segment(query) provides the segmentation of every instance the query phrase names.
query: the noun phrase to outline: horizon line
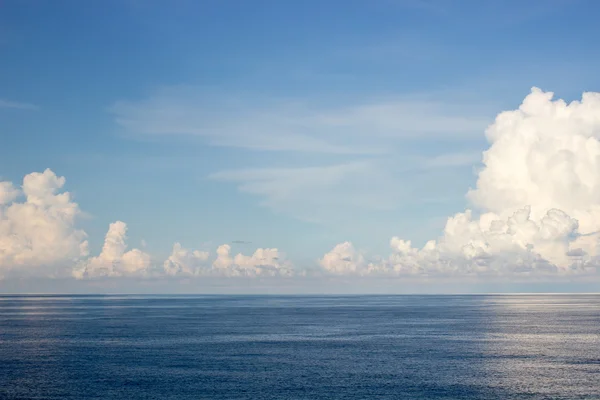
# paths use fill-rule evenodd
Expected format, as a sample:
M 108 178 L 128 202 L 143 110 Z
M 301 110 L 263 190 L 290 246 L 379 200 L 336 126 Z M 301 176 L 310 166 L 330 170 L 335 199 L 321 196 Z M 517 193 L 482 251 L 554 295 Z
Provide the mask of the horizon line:
M 36 296 L 111 296 L 115 297 L 118 296 L 271 296 L 275 297 L 296 296 L 311 296 L 315 297 L 320 296 L 458 296 L 499 295 L 507 296 L 518 295 L 600 295 L 600 292 L 476 292 L 454 293 L 355 293 L 50 293 L 0 293 L 0 297 L 14 297 L 19 296 L 23 297 Z

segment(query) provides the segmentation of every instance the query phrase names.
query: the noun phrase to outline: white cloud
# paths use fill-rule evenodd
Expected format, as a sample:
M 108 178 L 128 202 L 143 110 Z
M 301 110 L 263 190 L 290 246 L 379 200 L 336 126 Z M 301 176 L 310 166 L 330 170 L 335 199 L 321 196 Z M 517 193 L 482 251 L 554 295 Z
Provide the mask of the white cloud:
M 239 253 L 235 256 L 231 254 L 231 245 L 224 244 L 217 247 L 215 257 L 210 261 L 210 252 L 187 249 L 176 243 L 170 256 L 163 264 L 163 268 L 166 274 L 172 276 L 220 277 L 291 276 L 293 272 L 293 265 L 275 248 L 259 248 L 250 256 Z
M 73 202 L 68 192 L 60 192 L 65 183 L 65 178 L 56 176 L 49 168 L 42 173 L 36 172 L 24 176 L 22 190 L 17 189 L 9 182 L 0 182 L 0 274 L 10 272 L 26 274 L 33 273 L 41 274 L 41 267 L 45 267 L 46 274 L 56 274 L 61 264 L 72 262 L 87 254 L 86 232 L 75 228 L 76 217 L 81 214 L 78 204 Z M 17 200 L 24 195 L 24 201 Z
M 324 270 L 333 274 L 357 274 L 361 275 L 365 273 L 366 265 L 364 255 L 355 249 L 352 243 L 348 242 L 344 242 L 339 244 L 338 244 L 329 252 L 324 255 L 322 259 L 319 260 L 319 263 Z
M 600 206 L 600 181 L 599 177 L 600 157 L 600 93 L 585 93 L 581 102 L 575 101 L 568 105 L 563 100 L 551 101 L 552 95 L 534 88 L 518 110 L 501 113 L 486 134 L 492 145 L 484 154 L 485 169 L 480 172 L 476 189 L 469 191 L 468 197 L 476 207 L 502 214 L 526 205 L 531 205 L 534 218 L 540 218 L 549 208 L 559 208 L 579 218 L 583 230 L 590 231 L 598 226 L 597 214 Z
M 483 155 L 483 167 L 479 173 L 476 188 L 469 191 L 467 197 L 482 213 L 478 218 L 469 210 L 448 219 L 443 235 L 436 241 L 430 241 L 421 249 L 414 248 L 409 241 L 393 238 L 391 242 L 393 254 L 386 260 L 370 266 L 371 272 L 435 274 L 494 273 L 526 273 L 556 271 L 563 273 L 576 271 L 595 270 L 597 266 L 600 224 L 600 93 L 584 93 L 582 100 L 568 104 L 561 100 L 552 101 L 553 94 L 534 88 L 517 110 L 500 113 L 486 133 L 491 146 Z
M 20 193 L 18 189 L 13 186 L 12 182 L 2 181 L 4 182 L 0 182 L 0 205 L 4 205 L 13 201 L 18 197 Z
M 473 166 L 479 164 L 481 161 L 481 152 L 472 151 L 468 152 L 447 153 L 427 158 L 423 158 L 420 162 L 421 166 L 426 169 L 441 168 L 447 168 L 467 166 Z
M 150 256 L 146 253 L 138 249 L 133 249 L 126 252 L 127 247 L 126 242 L 127 225 L 124 222 L 118 221 L 110 224 L 109 229 L 105 237 L 104 245 L 99 256 L 91 258 L 82 262 L 73 269 L 73 276 L 78 279 L 100 277 L 115 277 L 135 275 L 142 275 L 147 272 L 151 261 Z
M 204 137 L 213 145 L 275 151 L 295 151 L 340 154 L 373 154 L 390 152 L 390 145 L 400 140 L 433 137 L 454 141 L 472 137 L 485 128 L 489 121 L 489 113 L 478 104 L 463 104 L 414 98 L 362 100 L 343 106 L 331 106 L 315 100 L 299 100 L 232 97 L 227 99 L 207 92 L 203 88 L 187 86 L 165 87 L 146 99 L 135 101 L 118 101 L 109 110 L 114 114 L 117 123 L 131 133 L 142 135 L 179 135 Z
M 43 173 L 35 172 L 24 176 L 21 190 L 9 182 L 0 182 L 0 278 L 9 273 L 22 276 L 56 277 L 68 271 L 77 279 L 104 277 L 152 276 L 157 277 L 162 274 L 152 271 L 152 260 L 149 254 L 138 249 L 127 250 L 127 224 L 119 221 L 110 224 L 101 253 L 97 256 L 88 258 L 88 245 L 86 232 L 75 227 L 76 217 L 82 214 L 77 203 L 73 202 L 68 192 L 61 192 L 66 180 L 47 168 Z M 292 265 L 278 249 L 260 248 L 249 256 L 243 254 L 231 255 L 229 245 L 218 246 L 216 258 L 211 263 L 208 252 L 188 250 L 176 243 L 171 254 L 163 264 L 163 274 L 174 276 L 287 276 L 292 274 Z M 18 201 L 23 196 L 25 201 Z
M 287 212 L 302 219 L 316 221 L 327 217 L 333 208 L 340 209 L 346 206 L 374 209 L 388 209 L 393 208 L 398 197 L 398 189 L 390 189 L 392 178 L 388 171 L 380 170 L 378 166 L 368 162 L 355 162 L 353 163 L 315 167 L 283 168 L 263 168 L 240 170 L 222 171 L 210 175 L 210 179 L 239 183 L 239 191 L 264 198 L 260 204 L 278 211 Z
M 578 236 L 578 222 L 560 210 L 552 209 L 539 221 L 531 220 L 529 207 L 523 207 L 505 220 L 492 213 L 484 214 L 478 219 L 474 219 L 470 211 L 457 214 L 448 220 L 443 236 L 437 241 L 430 241 L 421 249 L 413 248 L 410 242 L 393 237 L 390 244 L 394 252 L 385 263 L 383 270 L 403 274 L 493 274 L 567 272 L 574 269 L 581 269 L 581 257 L 585 256 L 581 249 L 574 244 Z
M 208 178 L 221 181 L 237 183 L 241 192 L 257 196 L 261 199 L 260 204 L 276 211 L 286 213 L 303 220 L 337 225 L 347 219 L 350 213 L 356 218 L 365 215 L 365 210 L 384 212 L 400 209 L 407 204 L 437 201 L 441 198 L 442 202 L 454 196 L 461 200 L 462 194 L 456 190 L 456 184 L 465 178 L 458 169 L 476 164 L 477 158 L 471 153 L 451 153 L 430 158 L 420 157 L 401 157 L 397 160 L 382 159 L 357 161 L 348 163 L 310 167 L 278 168 L 257 168 L 222 171 L 211 174 Z
M 461 276 L 525 276 L 545 274 L 560 276 L 577 273 L 597 273 L 599 265 L 600 207 L 600 93 L 585 93 L 581 101 L 567 102 L 552 99 L 553 95 L 534 88 L 518 109 L 500 113 L 485 133 L 491 145 L 483 154 L 482 167 L 478 173 L 476 186 L 466 194 L 472 208 L 448 218 L 443 233 L 420 248 L 408 241 L 394 236 L 390 241 L 391 254 L 383 259 L 372 259 L 348 242 L 337 245 L 319 261 L 322 270 L 331 274 L 424 276 L 428 277 Z M 75 218 L 81 212 L 68 193 L 60 193 L 66 180 L 47 170 L 25 176 L 21 190 L 6 182 L 0 183 L 0 266 L 4 272 L 79 262 L 73 273 L 77 277 L 144 275 L 149 272 L 151 260 L 149 255 L 137 249 L 126 251 L 126 225 L 122 222 L 111 223 L 101 255 L 81 261 L 88 253 L 84 232 L 75 228 Z M 303 198 L 306 215 L 320 211 L 318 205 L 336 204 L 337 198 L 359 193 L 352 201 L 357 206 L 387 206 L 374 200 L 384 193 L 371 188 L 393 188 L 391 173 L 373 186 L 373 177 L 381 177 L 371 160 L 328 167 L 277 169 L 257 169 L 216 173 L 212 178 L 241 182 L 240 190 L 264 196 L 268 205 L 282 207 Z M 259 276 L 292 275 L 294 270 L 278 249 L 258 249 L 251 255 L 233 254 L 230 245 L 220 245 L 211 261 L 208 252 L 190 251 L 175 243 L 172 254 L 163 264 L 164 274 L 182 276 Z M 421 164 L 423 169 L 466 164 L 474 158 L 470 153 L 433 158 Z M 391 201 L 397 201 L 399 192 L 390 191 Z M 348 213 L 345 217 L 354 222 L 354 215 Z M 355 192 L 344 191 L 351 186 Z
M 201 88 L 181 87 L 164 88 L 154 95 L 141 101 L 118 101 L 109 109 L 115 116 L 117 123 L 129 132 L 140 135 L 177 135 L 206 137 L 209 143 L 216 146 L 237 147 L 260 150 L 277 151 L 304 151 L 345 154 L 368 153 L 366 149 L 346 145 L 342 142 L 334 143 L 316 135 L 307 134 L 312 128 L 303 125 L 302 117 L 287 108 L 295 108 L 290 106 L 273 106 L 255 109 L 256 99 L 249 99 L 247 104 L 242 104 L 236 99 L 224 100 L 218 97 L 207 99 L 207 95 Z
M 471 138 L 489 123 L 489 118 L 483 114 L 479 107 L 424 100 L 407 99 L 376 102 L 372 104 L 363 104 L 340 109 L 329 110 L 312 115 L 308 120 L 315 126 L 347 136 L 367 136 L 372 140 L 378 137 L 383 138 L 404 139 L 421 137 L 438 138 L 453 140 Z M 477 115 L 473 116 L 473 110 L 477 110 Z
M 219 275 L 232 276 L 265 276 L 288 275 L 292 275 L 292 266 L 290 262 L 284 259 L 284 257 L 276 248 L 260 248 L 255 251 L 253 255 L 247 256 L 240 253 L 233 257 L 231 254 L 231 247 L 227 244 L 217 247 L 217 257 L 212 264 L 213 271 Z
M 176 86 L 163 88 L 142 100 L 117 102 L 110 108 L 117 122 L 125 131 L 138 137 L 179 136 L 202 139 L 213 145 L 275 151 L 293 151 L 297 154 L 272 155 L 264 168 L 240 168 L 218 171 L 209 175 L 212 179 L 237 183 L 240 191 L 257 196 L 262 205 L 303 220 L 338 225 L 347 213 L 359 210 L 391 210 L 428 198 L 460 200 L 462 193 L 447 183 L 459 179 L 468 184 L 464 176 L 458 177 L 453 169 L 469 166 L 480 160 L 480 144 L 471 140 L 488 125 L 493 115 L 489 105 L 467 103 L 445 98 L 434 99 L 425 94 L 399 98 L 377 98 L 343 99 L 336 104 L 320 99 L 269 99 L 262 97 L 251 98 L 242 96 L 225 98 L 200 87 Z M 414 147 L 414 142 L 429 142 L 435 138 L 452 145 Z M 296 152 L 312 152 L 321 154 L 300 155 Z M 431 186 L 436 186 L 438 193 L 431 193 Z
M 35 105 L 32 104 L 13 101 L 8 100 L 4 99 L 0 99 L 0 108 L 8 108 L 24 110 L 35 110 L 39 109 L 39 107 Z
M 207 261 L 209 257 L 209 252 L 194 250 L 196 251 L 191 251 L 182 247 L 180 243 L 175 243 L 173 247 L 172 253 L 167 260 L 163 263 L 163 269 L 167 275 L 183 275 L 194 276 L 201 275 L 207 266 Z

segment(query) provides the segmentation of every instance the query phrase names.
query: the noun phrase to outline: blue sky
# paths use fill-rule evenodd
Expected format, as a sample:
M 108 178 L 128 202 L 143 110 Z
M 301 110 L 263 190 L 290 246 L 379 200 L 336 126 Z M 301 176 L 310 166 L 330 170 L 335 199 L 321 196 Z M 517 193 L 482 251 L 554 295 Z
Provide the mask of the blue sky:
M 296 265 L 313 263 L 339 242 L 350 241 L 367 252 L 386 253 L 391 236 L 401 236 L 419 246 L 440 235 L 448 217 L 470 205 L 464 194 L 475 185 L 483 151 L 489 146 L 483 132 L 499 112 L 516 108 L 534 85 L 568 100 L 579 98 L 582 92 L 598 90 L 597 17 L 600 5 L 593 1 L 445 1 L 441 0 L 303 1 L 39 1 L 0 1 L 0 178 L 18 183 L 28 173 L 48 168 L 67 179 L 65 187 L 86 214 L 78 223 L 87 232 L 91 254 L 99 253 L 108 224 L 119 219 L 127 223 L 130 246 L 141 247 L 142 239 L 155 258 L 167 258 L 175 241 L 189 248 L 208 249 L 237 240 L 252 244 L 231 244 L 237 251 L 251 252 L 258 247 L 282 249 Z

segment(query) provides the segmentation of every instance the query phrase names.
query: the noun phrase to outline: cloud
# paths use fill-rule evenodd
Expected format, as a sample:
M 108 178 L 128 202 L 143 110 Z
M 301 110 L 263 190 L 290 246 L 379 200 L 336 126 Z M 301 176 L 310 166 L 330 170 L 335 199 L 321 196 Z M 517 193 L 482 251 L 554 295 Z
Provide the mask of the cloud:
M 40 108 L 37 106 L 32 104 L 19 102 L 11 101 L 4 99 L 0 99 L 0 108 L 7 108 L 23 110 L 37 110 Z
M 127 250 L 127 224 L 121 221 L 111 223 L 105 237 L 104 244 L 99 256 L 89 257 L 87 234 L 76 226 L 76 220 L 82 213 L 77 203 L 73 202 L 69 193 L 61 191 L 66 181 L 64 177 L 60 177 L 48 168 L 44 172 L 33 172 L 24 177 L 22 187 L 17 189 L 11 182 L 0 182 L 0 279 L 6 276 L 59 277 L 70 275 L 78 279 L 105 277 L 117 278 L 124 277 L 199 276 L 241 277 L 246 276 L 288 276 L 292 274 L 292 265 L 278 249 L 260 248 L 249 256 L 243 254 L 231 255 L 229 245 L 218 246 L 215 260 L 210 261 L 208 252 L 187 250 L 177 243 L 173 246 L 172 254 L 164 261 L 162 271 L 157 271 L 149 254 L 138 249 Z
M 466 193 L 469 208 L 448 218 L 440 236 L 419 247 L 401 237 L 392 237 L 389 243 L 392 252 L 383 258 L 371 257 L 348 241 L 338 244 L 318 261 L 322 272 L 335 275 L 421 277 L 436 279 L 468 277 L 521 277 L 531 279 L 541 276 L 569 277 L 575 275 L 597 274 L 600 270 L 600 93 L 584 93 L 581 100 L 569 103 L 553 99 L 553 94 L 534 88 L 517 109 L 500 113 L 486 131 L 489 147 L 483 154 L 475 186 Z M 125 222 L 111 223 L 101 255 L 87 259 L 86 232 L 76 229 L 74 221 L 80 211 L 67 192 L 61 192 L 66 180 L 47 170 L 26 176 L 20 189 L 7 182 L 0 183 L 0 265 L 3 271 L 34 271 L 34 267 L 51 266 L 79 262 L 72 274 L 78 278 L 104 276 L 150 276 L 152 263 L 149 255 L 137 249 L 127 251 Z M 299 197 L 305 199 L 305 212 L 318 212 L 317 204 L 337 204 L 333 192 L 342 197 L 349 195 L 343 190 L 350 186 L 365 196 L 352 199 L 357 206 L 373 205 L 370 191 L 374 172 L 381 172 L 373 161 L 362 161 L 327 167 L 226 171 L 213 175 L 214 179 L 238 181 L 242 191 L 265 196 L 270 205 L 280 207 Z M 163 264 L 161 275 L 211 277 L 248 277 L 301 275 L 278 249 L 259 248 L 252 255 L 234 254 L 229 244 L 218 246 L 214 258 L 207 252 L 189 250 L 176 243 L 172 253 Z M 421 163 L 423 169 L 466 164 L 475 158 L 470 154 L 455 154 L 431 159 Z M 317 198 L 320 203 L 311 203 L 309 198 Z M 395 202 L 397 194 L 392 191 L 390 196 Z
M 151 262 L 150 256 L 146 253 L 138 249 L 133 249 L 126 252 L 127 247 L 126 242 L 127 225 L 123 221 L 118 221 L 110 224 L 102 250 L 99 256 L 88 259 L 82 262 L 73 269 L 73 276 L 78 279 L 100 277 L 116 277 L 136 275 L 142 275 L 147 272 Z
M 486 105 L 468 103 L 441 97 L 434 99 L 425 94 L 404 97 L 345 99 L 336 104 L 320 99 L 283 99 L 241 96 L 226 97 L 200 87 L 188 86 L 163 87 L 142 100 L 119 100 L 110 109 L 119 125 L 128 133 L 141 137 L 181 137 L 201 139 L 212 145 L 242 147 L 247 149 L 318 154 L 289 154 L 268 156 L 263 167 L 226 169 L 209 174 L 210 179 L 236 183 L 241 192 L 257 196 L 261 205 L 306 221 L 338 224 L 344 215 L 359 209 L 379 211 L 397 209 L 426 198 L 442 203 L 463 194 L 447 183 L 461 179 L 453 169 L 470 166 L 480 160 L 480 144 L 472 140 L 488 125 L 494 115 Z M 439 139 L 444 145 L 431 145 L 431 139 Z M 431 193 L 433 185 L 438 188 L 438 193 Z
M 322 111 L 311 116 L 312 123 L 336 132 L 341 135 L 362 136 L 397 139 L 432 138 L 439 138 L 447 140 L 455 140 L 471 138 L 489 123 L 489 118 L 483 114 L 479 107 L 448 103 L 440 101 L 417 99 L 411 99 L 391 100 Z M 478 114 L 473 115 L 474 109 Z
M 339 244 L 338 244 L 329 252 L 324 255 L 322 259 L 319 260 L 319 263 L 324 270 L 333 274 L 364 274 L 366 265 L 364 255 L 355 249 L 352 243 L 348 242 L 344 242 Z
M 41 173 L 35 172 L 24 176 L 22 189 L 15 188 L 11 182 L 0 182 L 0 274 L 12 272 L 24 274 L 39 273 L 44 266 L 47 274 L 55 274 L 61 265 L 87 255 L 88 245 L 85 232 L 75 227 L 76 218 L 81 214 L 78 204 L 73 202 L 68 192 L 60 192 L 66 181 L 64 177 L 58 177 L 50 168 Z M 17 201 L 23 196 L 23 201 Z
M 172 253 L 167 260 L 163 263 L 163 268 L 166 274 L 172 276 L 178 275 L 197 276 L 202 274 L 204 269 L 206 269 L 209 256 L 209 252 L 194 250 L 196 251 L 191 251 L 182 247 L 180 243 L 175 243 L 173 247 Z
M 481 161 L 481 152 L 472 151 L 468 152 L 462 152 L 442 154 L 428 158 L 423 158 L 421 161 L 421 165 L 423 169 L 446 168 L 469 166 L 473 166 L 479 164 Z
M 306 221 L 329 223 L 347 220 L 349 212 L 359 216 L 364 214 L 364 210 L 372 210 L 382 212 L 398 209 L 407 204 L 438 201 L 452 196 L 447 192 L 456 192 L 456 181 L 465 180 L 458 169 L 472 166 L 481 160 L 481 152 L 477 158 L 473 153 L 450 153 L 432 157 L 398 156 L 398 160 L 383 158 L 362 160 L 339 164 L 305 167 L 251 168 L 220 171 L 209 175 L 209 179 L 237 183 L 239 191 L 259 197 L 261 205 Z
M 233 257 L 231 253 L 231 246 L 227 244 L 220 245 L 216 250 L 216 257 L 211 261 L 209 252 L 197 250 L 193 251 L 183 248 L 180 244 L 176 243 L 170 256 L 163 264 L 163 269 L 168 276 L 227 277 L 285 276 L 293 276 L 293 266 L 277 249 L 259 248 L 250 256 L 239 253 Z
M 111 106 L 110 111 L 115 117 L 116 122 L 128 132 L 141 136 L 175 135 L 204 138 L 212 145 L 271 151 L 294 151 L 339 154 L 377 154 L 389 152 L 391 144 L 399 140 L 430 138 L 434 137 L 454 141 L 472 137 L 489 123 L 489 114 L 478 105 L 413 98 L 363 100 L 353 104 L 333 106 L 316 100 L 250 98 L 242 96 L 225 98 L 198 87 L 186 86 L 164 87 L 143 100 L 121 100 Z
M 255 251 L 253 255 L 247 256 L 240 253 L 233 257 L 231 255 L 231 247 L 227 244 L 217 247 L 217 258 L 212 264 L 213 271 L 220 275 L 231 276 L 265 276 L 288 275 L 292 275 L 292 266 L 290 262 L 284 259 L 284 257 L 276 248 L 260 248 Z
M 334 265 L 351 272 L 362 270 L 381 273 L 440 274 L 503 273 L 567 273 L 596 271 L 598 263 L 598 234 L 600 226 L 600 93 L 584 93 L 581 101 L 574 101 L 568 104 L 562 100 L 553 100 L 553 94 L 534 88 L 517 110 L 502 112 L 485 132 L 491 146 L 483 155 L 483 167 L 478 174 L 477 187 L 467 192 L 467 197 L 479 212 L 478 217 L 471 209 L 448 218 L 443 234 L 439 239 L 430 241 L 421 249 L 414 248 L 410 242 L 397 238 L 391 240 L 392 254 L 388 259 L 365 266 L 363 255 L 351 252 L 353 248 L 348 242 L 338 246 L 324 258 L 327 271 Z M 342 254 L 351 254 L 351 260 L 360 260 L 360 263 L 343 261 Z
M 13 186 L 12 182 L 2 181 L 4 182 L 0 182 L 0 205 L 4 205 L 12 202 L 19 196 L 20 192 L 18 189 Z
M 379 258 L 369 259 L 366 254 L 355 249 L 352 243 L 346 242 L 338 244 L 319 261 L 324 271 L 335 274 L 415 276 L 441 278 L 453 276 L 512 276 L 516 275 L 582 273 L 596 271 L 597 260 L 577 245 L 576 240 L 580 236 L 578 232 L 578 222 L 560 210 L 552 209 L 538 222 L 531 220 L 529 206 L 517 211 L 505 221 L 494 219 L 495 215 L 487 214 L 478 219 L 474 219 L 470 210 L 457 214 L 449 219 L 443 234 L 438 240 L 430 240 L 421 249 L 413 247 L 411 241 L 393 237 L 390 241 L 391 255 L 384 259 Z
M 239 170 L 223 171 L 211 174 L 208 178 L 216 180 L 239 183 L 239 191 L 259 196 L 264 199 L 261 204 L 279 211 L 289 212 L 303 219 L 319 219 L 322 213 L 327 213 L 326 208 L 348 205 L 357 207 L 378 208 L 386 209 L 393 206 L 389 194 L 385 197 L 383 191 L 388 185 L 383 181 L 391 178 L 384 172 L 378 173 L 376 166 L 369 162 L 355 162 L 351 163 L 314 167 L 282 168 L 262 168 Z
M 581 266 L 574 256 L 586 256 L 578 247 L 575 254 L 570 248 L 578 235 L 578 222 L 560 210 L 552 209 L 539 221 L 532 220 L 528 206 L 518 210 L 504 221 L 493 214 L 484 214 L 478 219 L 473 219 L 471 211 L 457 214 L 448 220 L 443 236 L 437 241 L 430 241 L 421 249 L 412 248 L 411 242 L 395 237 L 389 243 L 394 252 L 384 264 L 391 271 L 399 273 L 435 275 L 440 274 L 497 274 L 565 272 L 576 270 Z
M 559 208 L 579 219 L 583 230 L 592 232 L 598 225 L 597 215 L 600 205 L 600 182 L 598 175 L 600 148 L 600 93 L 584 93 L 582 100 L 567 104 L 562 100 L 552 101 L 553 93 L 546 93 L 534 88 L 517 110 L 501 113 L 485 134 L 492 145 L 483 155 L 484 168 L 479 174 L 476 189 L 469 191 L 468 198 L 477 207 L 500 214 L 509 212 L 519 207 L 530 205 L 535 218 L 539 218 L 550 208 Z
M 468 24 L 493 28 L 498 28 L 526 23 L 554 14 L 567 7 L 574 4 L 567 0 L 553 0 L 541 2 L 530 2 L 524 3 L 504 0 L 500 1 L 474 2 L 470 5 L 470 12 L 478 16 L 474 18 L 465 19 L 460 17 L 465 12 L 458 4 L 442 0 L 407 0 L 393 1 L 386 2 L 389 4 L 422 11 L 427 12 L 437 17 L 440 17 L 462 25 Z M 518 13 L 514 13 L 515 6 L 522 6 L 522 11 Z
M 209 99 L 203 88 L 185 87 L 165 87 L 149 98 L 139 101 L 118 101 L 109 108 L 114 115 L 117 123 L 132 134 L 158 136 L 164 135 L 195 136 L 206 138 L 209 144 L 216 146 L 235 147 L 271 151 L 301 151 L 344 154 L 365 153 L 377 151 L 376 149 L 370 151 L 346 145 L 341 141 L 334 143 L 316 135 L 306 134 L 312 129 L 303 122 L 304 117 L 297 114 L 302 111 L 291 110 L 294 106 L 271 105 L 260 108 L 255 108 L 256 99 L 249 99 L 246 104 L 234 99 L 222 99 L 218 96 Z

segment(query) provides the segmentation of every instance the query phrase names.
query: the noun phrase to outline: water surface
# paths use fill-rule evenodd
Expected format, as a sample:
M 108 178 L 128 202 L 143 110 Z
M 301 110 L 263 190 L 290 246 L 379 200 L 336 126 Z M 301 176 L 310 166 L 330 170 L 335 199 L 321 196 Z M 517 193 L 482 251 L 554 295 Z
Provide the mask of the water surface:
M 600 399 L 600 295 L 492 295 L 488 296 L 288 296 L 284 297 L 256 296 L 0 296 L 0 399 L 360 399 L 376 397 L 380 399 Z

